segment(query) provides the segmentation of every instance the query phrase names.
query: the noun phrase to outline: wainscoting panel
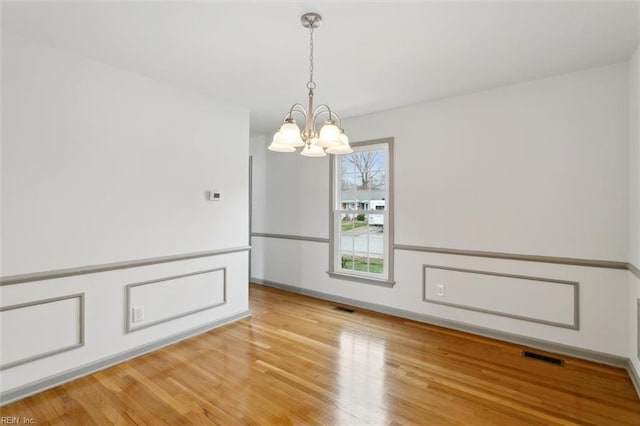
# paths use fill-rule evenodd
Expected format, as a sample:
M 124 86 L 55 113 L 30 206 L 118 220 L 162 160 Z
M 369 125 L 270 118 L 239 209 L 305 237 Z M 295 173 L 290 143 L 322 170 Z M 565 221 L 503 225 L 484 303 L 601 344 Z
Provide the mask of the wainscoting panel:
M 33 301 L 0 308 L 0 313 L 2 356 L 0 371 L 80 347 L 84 345 L 84 293 Z M 9 324 L 20 324 L 19 327 L 8 327 Z
M 127 333 L 176 319 L 225 304 L 227 300 L 227 276 L 226 267 L 222 267 L 138 283 L 126 285 L 126 329 Z M 143 319 L 134 321 L 134 310 L 143 309 Z
M 557 280 L 550 278 L 508 274 L 497 272 L 465 269 L 423 264 L 423 300 L 427 302 L 512 318 L 570 329 L 579 329 L 579 282 Z

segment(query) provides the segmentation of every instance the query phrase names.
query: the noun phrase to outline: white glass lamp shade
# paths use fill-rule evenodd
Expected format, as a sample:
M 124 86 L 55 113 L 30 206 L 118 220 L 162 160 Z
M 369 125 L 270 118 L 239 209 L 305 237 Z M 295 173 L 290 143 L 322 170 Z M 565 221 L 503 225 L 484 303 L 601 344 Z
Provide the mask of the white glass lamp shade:
M 293 147 L 300 147 L 305 145 L 302 139 L 300 134 L 300 130 L 293 119 L 287 119 L 280 129 L 277 144 L 282 145 Z
M 326 156 L 324 149 L 317 144 L 317 139 L 314 138 L 311 143 L 312 144 L 307 144 L 300 154 L 303 156 L 310 157 L 322 157 Z
M 340 137 L 340 130 L 335 124 L 333 120 L 327 120 L 321 129 L 317 145 L 323 148 L 337 147 L 343 144 Z
M 340 138 L 342 143 L 340 146 L 327 148 L 326 152 L 330 154 L 349 154 L 353 152 L 352 148 L 350 146 L 348 138 L 345 133 L 341 133 Z
M 274 134 L 274 136 L 272 142 L 269 146 L 268 149 L 272 151 L 279 152 L 295 152 L 295 148 L 291 146 L 283 145 L 279 143 L 279 137 L 280 133 L 279 131 Z
M 269 150 L 277 152 L 295 152 L 296 150 L 295 148 L 290 146 L 278 144 L 276 143 L 272 143 L 268 148 Z

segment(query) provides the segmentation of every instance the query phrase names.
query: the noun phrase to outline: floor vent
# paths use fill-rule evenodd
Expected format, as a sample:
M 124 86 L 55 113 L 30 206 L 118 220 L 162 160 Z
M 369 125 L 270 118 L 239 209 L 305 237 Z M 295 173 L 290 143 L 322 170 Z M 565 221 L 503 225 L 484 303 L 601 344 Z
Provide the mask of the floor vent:
M 356 312 L 352 309 L 351 309 L 339 306 L 334 307 L 334 310 L 347 313 L 351 313 L 349 314 Z
M 530 358 L 536 360 L 542 361 L 551 364 L 563 367 L 564 365 L 564 360 L 557 358 L 552 357 L 527 351 L 522 351 L 522 356 L 526 358 Z

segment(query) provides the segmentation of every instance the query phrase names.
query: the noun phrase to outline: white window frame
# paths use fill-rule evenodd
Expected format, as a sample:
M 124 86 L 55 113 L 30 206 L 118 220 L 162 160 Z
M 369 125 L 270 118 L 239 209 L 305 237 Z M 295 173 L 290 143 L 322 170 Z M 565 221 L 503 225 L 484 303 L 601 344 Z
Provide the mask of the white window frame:
M 380 139 L 353 143 L 351 145 L 354 151 L 385 150 L 385 189 L 386 193 L 385 200 L 383 246 L 383 274 L 342 269 L 341 262 L 341 216 L 343 210 L 339 208 L 341 189 L 341 182 L 340 175 L 342 156 L 332 156 L 330 163 L 330 220 L 329 269 L 328 273 L 330 277 L 334 278 L 390 287 L 394 286 L 394 254 L 393 250 L 394 240 L 394 202 L 393 179 L 393 138 Z M 362 213 L 371 215 L 372 211 L 354 210 L 354 214 Z

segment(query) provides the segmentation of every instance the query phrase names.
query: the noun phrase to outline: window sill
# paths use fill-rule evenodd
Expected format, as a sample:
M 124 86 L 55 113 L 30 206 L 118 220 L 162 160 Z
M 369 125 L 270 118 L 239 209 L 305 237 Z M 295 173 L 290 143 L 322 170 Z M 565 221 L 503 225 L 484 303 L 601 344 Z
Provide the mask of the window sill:
M 354 275 L 336 272 L 332 271 L 328 271 L 327 274 L 332 278 L 345 280 L 358 282 L 362 283 L 376 285 L 391 288 L 395 286 L 395 281 L 366 277 L 358 275 Z

